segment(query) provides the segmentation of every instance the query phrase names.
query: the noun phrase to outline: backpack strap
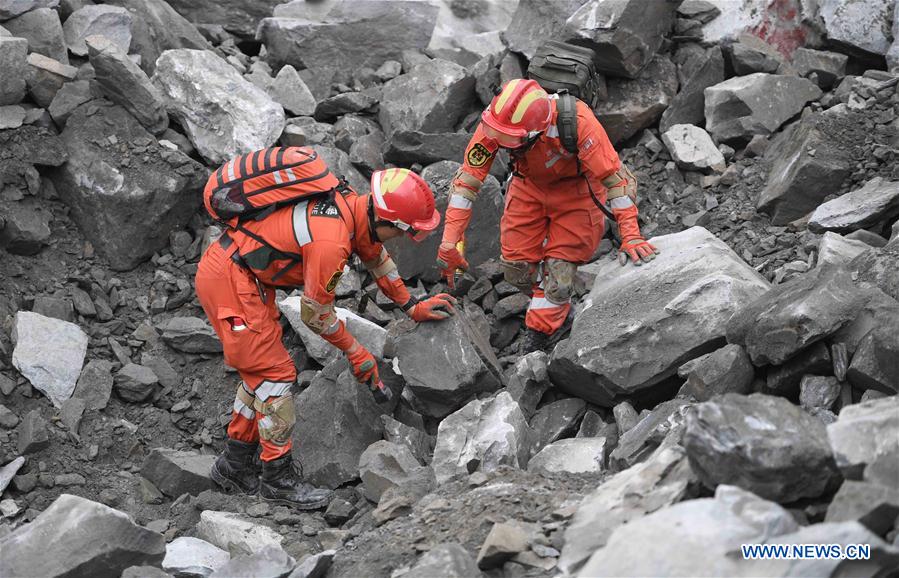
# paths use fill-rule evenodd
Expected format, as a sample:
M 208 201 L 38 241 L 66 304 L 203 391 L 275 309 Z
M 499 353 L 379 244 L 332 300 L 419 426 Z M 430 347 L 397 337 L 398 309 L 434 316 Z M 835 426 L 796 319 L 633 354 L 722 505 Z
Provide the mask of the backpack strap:
M 573 95 L 560 91 L 557 101 L 557 127 L 559 134 L 559 138 L 564 149 L 570 153 L 577 154 L 578 150 L 578 139 L 577 116 L 576 99 Z

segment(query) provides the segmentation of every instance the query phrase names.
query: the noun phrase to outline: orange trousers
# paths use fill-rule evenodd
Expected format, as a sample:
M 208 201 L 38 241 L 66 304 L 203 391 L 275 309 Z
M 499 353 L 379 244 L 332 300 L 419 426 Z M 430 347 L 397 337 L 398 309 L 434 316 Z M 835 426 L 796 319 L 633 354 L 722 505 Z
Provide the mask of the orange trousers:
M 218 242 L 213 242 L 201 258 L 195 279 L 198 298 L 212 326 L 223 344 L 224 362 L 237 370 L 243 381 L 239 386 L 262 403 L 289 394 L 296 377 L 296 369 L 292 359 L 282 342 L 282 329 L 278 321 L 279 313 L 275 303 L 275 289 L 270 287 L 265 288 L 265 301 L 261 296 L 254 277 L 229 259 L 232 250 L 225 251 Z M 291 452 L 291 443 L 277 445 L 265 440 L 260 440 L 258 422 L 263 416 L 241 399 L 247 395 L 235 397 L 231 420 L 227 432 L 230 438 L 250 443 L 262 442 L 262 461 L 270 461 Z
M 502 257 L 510 261 L 523 261 L 538 265 L 544 260 L 552 258 L 579 264 L 587 262 L 595 252 L 603 236 L 605 223 L 603 214 L 593 201 L 584 178 L 576 177 L 539 185 L 528 179 L 512 177 L 506 195 L 505 206 L 500 225 Z M 570 310 L 570 302 L 562 305 L 546 300 L 541 283 L 535 284 L 533 294 L 525 319 L 526 327 L 551 335 L 562 326 Z M 605 189 L 601 184 L 594 184 L 593 188 L 600 201 L 604 203 Z

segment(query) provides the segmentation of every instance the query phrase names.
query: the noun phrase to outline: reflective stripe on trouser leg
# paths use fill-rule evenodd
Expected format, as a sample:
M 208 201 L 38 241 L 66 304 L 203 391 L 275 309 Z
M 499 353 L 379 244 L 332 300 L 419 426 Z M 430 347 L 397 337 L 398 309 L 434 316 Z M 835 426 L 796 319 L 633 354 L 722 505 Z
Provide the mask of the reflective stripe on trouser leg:
M 241 441 L 247 443 L 254 443 L 258 442 L 260 438 L 257 425 L 255 412 L 252 408 L 254 401 L 254 396 L 246 387 L 245 383 L 241 382 L 238 386 L 237 391 L 233 405 L 232 417 L 227 430 L 227 434 L 229 438 Z
M 545 297 L 544 289 L 537 287 L 535 289 L 525 317 L 525 323 L 528 328 L 548 334 L 552 334 L 556 331 L 563 325 L 570 310 L 570 303 L 566 303 L 561 305 L 553 303 Z

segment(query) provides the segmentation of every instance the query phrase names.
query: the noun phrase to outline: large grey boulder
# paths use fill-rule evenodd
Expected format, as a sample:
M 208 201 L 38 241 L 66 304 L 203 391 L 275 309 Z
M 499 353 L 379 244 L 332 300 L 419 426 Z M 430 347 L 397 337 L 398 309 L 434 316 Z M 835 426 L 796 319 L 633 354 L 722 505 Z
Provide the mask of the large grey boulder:
M 12 356 L 12 365 L 37 389 L 46 395 L 56 408 L 60 408 L 63 402 L 72 396 L 83 365 L 88 343 L 88 337 L 78 325 L 57 319 L 26 311 L 19 311 L 15 317 L 12 338 L 15 345 Z
M 859 281 L 873 284 L 895 300 L 899 301 L 899 260 L 899 236 L 894 236 L 892 240 L 884 247 L 874 250 L 861 253 L 852 260 L 848 267 L 852 276 L 857 277 Z
M 770 285 L 721 241 L 700 226 L 685 231 L 651 239 L 666 257 L 646 265 L 621 267 L 616 261 L 602 260 L 580 269 L 596 273 L 596 280 L 583 309 L 575 318 L 570 339 L 554 349 L 549 375 L 556 386 L 566 392 L 607 407 L 615 406 L 616 398 L 643 392 L 673 375 L 682 363 L 715 349 L 722 343 L 727 321 L 744 303 L 763 295 Z M 640 300 L 632 299 L 639 292 Z
M 565 40 L 592 48 L 596 53 L 596 67 L 599 72 L 634 79 L 650 61 L 661 46 L 665 36 L 672 27 L 679 2 L 650 0 L 625 0 L 613 3 L 602 0 L 589 0 L 568 18 L 563 35 Z
M 89 576 L 118 575 L 125 569 L 134 565 L 159 565 L 165 556 L 165 540 L 162 535 L 136 525 L 131 517 L 123 512 L 78 496 L 63 494 L 30 523 L 21 526 L 1 539 L 0 546 L 5 554 L 0 557 L 0 574 L 6 577 L 61 576 Z M 52 555 L 47 554 L 52 544 Z
M 86 409 L 104 409 L 108 403 L 113 387 L 113 377 L 111 372 L 112 364 L 105 360 L 95 359 L 88 362 L 84 367 L 78 379 L 73 397 L 85 400 Z
M 109 105 L 104 101 L 93 101 L 78 108 L 68 120 L 61 137 L 70 153 L 68 162 L 54 173 L 54 181 L 60 197 L 70 207 L 73 219 L 93 246 L 106 257 L 114 270 L 127 270 L 133 268 L 168 244 L 170 232 L 185 225 L 200 203 L 200 192 L 208 175 L 205 168 L 182 153 L 161 147 L 139 122 L 123 108 Z
M 615 471 L 628 468 L 646 459 L 660 446 L 669 445 L 680 441 L 684 428 L 685 415 L 691 404 L 684 399 L 676 398 L 661 403 L 632 427 L 624 431 L 619 425 L 619 432 L 622 432 L 617 445 L 610 455 L 610 465 Z
M 168 128 L 169 119 L 161 95 L 144 71 L 139 68 L 124 50 L 104 36 L 89 36 L 86 40 L 90 62 L 95 72 L 95 80 L 103 92 L 110 100 L 126 109 L 130 113 L 149 131 L 154 134 L 160 134 Z
M 851 479 L 860 479 L 865 466 L 874 462 L 883 456 L 895 455 L 899 450 L 899 396 L 894 395 L 844 407 L 837 421 L 827 426 L 827 435 L 837 465 L 842 471 L 844 476 Z
M 321 364 L 325 365 L 343 356 L 342 352 L 315 333 L 303 323 L 300 314 L 302 296 L 295 295 L 278 302 L 279 310 L 284 314 L 294 331 L 300 336 L 309 355 Z M 338 319 L 343 320 L 347 328 L 359 342 L 376 357 L 383 358 L 388 350 L 388 334 L 387 330 L 347 309 L 340 307 L 335 308 Z
M 414 456 L 407 446 L 381 440 L 369 446 L 361 455 L 359 461 L 359 474 L 362 479 L 365 497 L 377 504 L 386 491 L 393 487 L 402 486 L 423 467 Z
M 473 214 L 471 222 L 466 233 L 466 257 L 471 267 L 476 267 L 490 259 L 496 259 L 500 256 L 499 235 L 499 224 L 503 209 L 503 198 L 499 181 L 493 176 L 488 175 L 473 206 Z M 390 240 L 385 244 L 397 264 L 399 272 L 404 279 L 418 277 L 428 282 L 437 282 L 440 278 L 440 272 L 435 261 L 446 220 L 441 219 L 441 223 L 429 237 L 420 243 L 410 243 L 403 239 Z M 448 193 L 453 177 L 460 166 L 457 161 L 445 160 L 426 167 L 420 174 L 430 186 L 435 195 L 436 210 L 444 215 L 449 201 Z
M 511 50 L 522 54 L 529 59 L 533 58 L 538 47 L 547 40 L 560 39 L 566 26 L 567 21 L 588 0 L 557 0 L 549 3 L 544 0 L 519 0 L 517 7 L 510 23 L 504 34 L 505 40 Z
M 891 25 L 895 3 L 891 0 L 859 0 L 849 3 L 838 0 L 821 0 L 818 11 L 824 25 L 825 32 L 829 40 L 856 56 L 868 57 L 876 55 L 884 57 L 889 49 L 892 41 Z
M 745 144 L 755 135 L 771 135 L 785 122 L 800 112 L 807 102 L 818 99 L 822 94 L 821 90 L 809 80 L 795 76 L 756 73 L 745 76 L 735 77 L 705 89 L 705 107 L 706 129 L 719 142 Z
M 159 380 L 153 370 L 148 367 L 132 363 L 126 363 L 116 374 L 114 378 L 114 387 L 119 397 L 128 402 L 137 403 L 148 400 L 158 389 Z
M 155 69 L 157 59 L 165 50 L 183 48 L 211 50 L 211 46 L 194 25 L 177 12 L 166 0 L 111 0 L 105 3 L 122 7 L 128 10 L 131 15 L 132 46 L 129 51 L 140 56 L 140 66 L 148 75 L 152 75 Z
M 0 69 L 5 70 L 4 81 L 0 86 L 0 106 L 19 103 L 25 97 L 26 85 L 27 58 L 28 40 L 21 38 L 0 36 Z
M 890 395 L 899 393 L 899 334 L 895 330 L 899 325 L 899 303 L 893 301 L 888 308 L 884 308 L 883 314 L 876 317 L 876 327 L 865 335 L 858 344 L 847 372 L 847 380 L 858 389 L 875 389 Z
M 840 107 L 834 107 L 825 112 L 808 115 L 779 135 L 772 144 L 766 157 L 772 161 L 767 184 L 760 194 L 757 203 L 758 210 L 771 216 L 773 225 L 783 225 L 801 217 L 813 210 L 829 195 L 837 192 L 853 170 L 852 153 L 853 139 L 847 138 L 844 127 L 846 123 L 862 122 L 863 115 Z
M 157 326 L 162 330 L 162 340 L 175 350 L 187 353 L 222 353 L 222 345 L 214 330 L 205 320 L 198 317 L 175 317 Z
M 828 231 L 845 233 L 870 227 L 899 215 L 899 182 L 885 180 L 876 176 L 860 188 L 840 196 L 819 206 L 812 214 L 808 224 L 810 230 L 817 233 Z
M 282 2 L 282 0 L 256 0 L 249 2 L 242 0 L 172 0 L 168 3 L 186 19 L 195 24 L 213 24 L 222 26 L 228 31 L 243 37 L 252 37 L 255 31 L 256 24 L 259 20 L 271 15 L 273 8 Z
M 9 202 L 0 209 L 0 217 L 4 224 L 0 232 L 0 244 L 7 252 L 20 255 L 34 255 L 40 252 L 50 239 L 51 235 L 50 222 L 52 214 L 32 199 L 26 199 L 15 202 Z
M 535 351 L 523 356 L 517 360 L 514 366 L 507 374 L 507 390 L 513 398 L 517 402 L 528 419 L 532 417 L 545 392 L 551 387 L 548 374 L 549 357 L 544 351 Z
M 535 454 L 549 444 L 565 437 L 569 437 L 575 433 L 578 425 L 586 410 L 586 403 L 580 398 L 565 398 L 545 405 L 536 412 L 529 422 L 531 429 L 531 455 Z
M 36 9 L 45 8 L 53 8 L 59 5 L 59 0 L 3 0 L 0 4 L 0 21 L 6 21 L 19 15 Z
M 418 65 L 408 72 L 385 83 L 378 117 L 381 125 L 388 137 L 397 131 L 452 132 L 458 123 L 470 110 L 475 101 L 475 79 L 466 69 L 450 61 L 435 59 Z
M 184 49 L 166 50 L 159 58 L 152 81 L 163 95 L 168 112 L 177 119 L 200 154 L 212 164 L 222 163 L 237 155 L 268 147 L 278 139 L 285 126 L 284 109 L 264 91 L 243 78 L 231 65 L 211 51 Z
M 677 92 L 676 66 L 665 56 L 656 54 L 634 79 L 618 78 L 609 79 L 607 83 L 608 96 L 596 106 L 594 111 L 613 144 L 627 139 L 657 122 Z
M 800 76 L 809 77 L 814 74 L 817 80 L 817 84 L 823 89 L 829 89 L 845 76 L 848 59 L 847 55 L 829 51 L 815 50 L 799 46 L 793 54 L 792 66 Z
M 86 4 L 74 12 L 66 19 L 63 30 L 69 51 L 78 56 L 87 56 L 88 50 L 86 39 L 90 36 L 97 35 L 105 37 L 123 51 L 127 52 L 131 43 L 131 14 L 124 8 L 118 6 Z
M 688 412 L 683 442 L 695 470 L 704 484 L 711 489 L 723 484 L 738 486 L 767 499 L 788 503 L 803 498 L 818 498 L 839 478 L 826 437 L 824 423 L 783 398 L 759 394 L 748 395 L 726 394 L 695 406 L 694 411 Z
M 215 488 L 209 474 L 217 456 L 188 451 L 181 451 L 168 448 L 154 448 L 141 468 L 141 475 L 152 483 L 161 491 L 172 498 L 176 498 L 186 493 L 196 495 L 206 490 Z
M 295 398 L 297 421 L 293 436 L 294 454 L 301 465 L 306 480 L 318 486 L 337 487 L 359 477 L 359 459 L 367 448 L 382 437 L 383 427 L 380 416 L 393 410 L 390 404 L 380 405 L 376 403 L 368 388 L 358 383 L 350 371 L 341 371 L 347 365 L 341 360 L 326 367 L 305 391 Z M 389 386 L 390 379 L 382 367 L 381 377 Z M 400 393 L 395 390 L 394 397 Z
M 663 112 L 659 127 L 663 133 L 676 124 L 685 124 L 702 125 L 705 121 L 705 99 L 704 90 L 709 87 L 718 84 L 724 80 L 724 60 L 721 48 L 717 46 L 712 46 L 703 51 L 692 54 L 679 64 L 678 73 L 680 84 L 677 94 L 671 101 L 667 109 Z
M 822 237 L 818 245 L 817 267 L 839 265 L 847 264 L 860 254 L 871 249 L 871 246 L 861 241 L 846 238 L 841 235 L 827 230 Z
M 891 530 L 897 517 L 899 517 L 899 487 L 895 486 L 891 487 L 878 484 L 851 480 L 845 480 L 827 510 L 825 522 L 837 522 L 858 521 L 874 533 L 883 536 Z
M 612 533 L 620 526 L 628 524 L 646 515 L 686 499 L 694 497 L 698 488 L 698 481 L 692 471 L 683 448 L 676 446 L 659 448 L 648 460 L 616 474 L 601 484 L 582 500 L 565 531 L 565 544 L 559 560 L 559 569 L 568 574 L 572 574 L 585 563 L 594 552 L 604 547 Z
M 774 287 L 769 291 L 743 303 L 727 324 L 727 342 L 743 345 L 755 365 L 782 364 L 805 348 L 829 336 L 856 317 L 871 295 L 870 291 L 860 290 L 852 281 L 847 270 L 841 268 L 833 269 L 814 269 L 805 275 Z
M 78 69 L 37 53 L 31 53 L 26 57 L 27 67 L 25 78 L 28 91 L 34 102 L 44 108 L 49 108 L 55 97 L 64 84 L 75 79 Z
M 479 578 L 482 574 L 473 558 L 464 547 L 457 543 L 444 543 L 436 546 L 427 551 L 403 577 L 410 578 Z
M 39 8 L 3 23 L 3 27 L 9 31 L 13 37 L 27 38 L 29 51 L 47 56 L 64 64 L 69 64 L 68 52 L 58 12 L 47 8 Z
M 672 126 L 662 134 L 662 139 L 671 154 L 672 158 L 680 168 L 687 170 L 708 172 L 713 171 L 720 173 L 726 168 L 725 159 L 707 132 L 696 126 L 688 124 L 678 124 Z
M 399 165 L 409 165 L 416 163 L 427 165 L 446 160 L 463 158 L 467 146 L 471 138 L 469 133 L 459 132 L 424 133 L 417 131 L 397 131 L 388 139 L 384 152 L 384 160 Z
M 608 448 L 611 441 L 604 437 L 591 437 L 589 438 L 575 438 L 558 440 L 546 446 L 534 455 L 528 462 L 527 469 L 531 471 L 544 471 L 552 473 L 590 474 L 596 474 L 605 471 L 605 464 L 608 458 Z
M 465 475 L 477 471 L 490 472 L 500 466 L 525 467 L 528 457 L 528 425 L 519 407 L 507 392 L 503 391 L 493 397 L 483 400 L 475 399 L 440 422 L 432 464 L 438 484 L 446 482 L 458 475 Z
M 486 336 L 474 326 L 468 313 L 459 308 L 456 315 L 444 321 L 417 324 L 411 330 L 396 337 L 395 347 L 398 366 L 410 390 L 414 395 L 415 407 L 423 414 L 435 417 L 444 417 L 460 407 L 475 394 L 495 391 L 503 384 L 500 366 Z
M 165 557 L 162 562 L 162 569 L 174 575 L 192 575 L 207 576 L 225 565 L 230 561 L 231 557 L 227 550 L 222 549 L 204 540 L 188 536 L 181 536 L 166 545 Z

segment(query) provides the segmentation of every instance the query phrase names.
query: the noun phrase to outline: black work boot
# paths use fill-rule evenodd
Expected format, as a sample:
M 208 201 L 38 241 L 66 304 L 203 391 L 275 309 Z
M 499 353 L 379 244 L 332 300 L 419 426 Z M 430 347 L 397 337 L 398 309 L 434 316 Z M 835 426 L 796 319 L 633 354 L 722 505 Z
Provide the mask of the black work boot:
M 259 470 L 255 462 L 255 457 L 258 447 L 258 443 L 249 443 L 227 438 L 224 453 L 217 458 L 210 471 L 210 476 L 213 481 L 227 491 L 255 495 L 259 486 Z
M 535 351 L 541 350 L 550 353 L 557 343 L 569 335 L 571 330 L 573 316 L 569 314 L 562 326 L 558 330 L 551 334 L 547 334 L 530 328 L 527 328 L 524 336 L 520 344 L 519 355 L 523 356 Z
M 296 467 L 294 466 L 291 454 L 289 453 L 279 458 L 262 464 L 262 473 L 259 494 L 264 500 L 290 506 L 303 510 L 312 510 L 326 507 L 330 501 L 333 493 L 329 490 L 316 488 L 309 484 L 302 481 Z

